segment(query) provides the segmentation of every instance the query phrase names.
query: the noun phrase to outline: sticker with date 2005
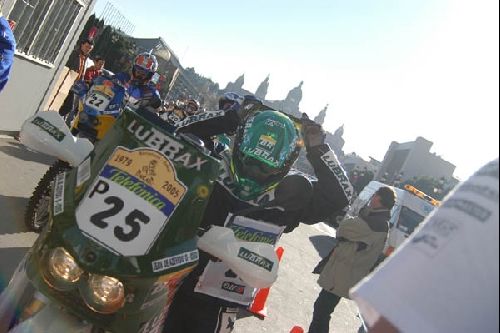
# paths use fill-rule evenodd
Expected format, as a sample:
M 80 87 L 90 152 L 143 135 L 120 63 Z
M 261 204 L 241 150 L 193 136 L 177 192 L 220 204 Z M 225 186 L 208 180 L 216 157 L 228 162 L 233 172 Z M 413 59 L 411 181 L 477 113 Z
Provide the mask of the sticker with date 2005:
M 163 154 L 148 148 L 142 148 L 131 150 L 124 147 L 117 147 L 93 184 L 89 189 L 76 211 L 76 215 L 78 226 L 84 233 L 116 252 L 124 256 L 144 256 L 155 241 L 157 236 L 164 227 L 187 191 L 186 186 L 177 178 L 176 171 L 173 165 Z

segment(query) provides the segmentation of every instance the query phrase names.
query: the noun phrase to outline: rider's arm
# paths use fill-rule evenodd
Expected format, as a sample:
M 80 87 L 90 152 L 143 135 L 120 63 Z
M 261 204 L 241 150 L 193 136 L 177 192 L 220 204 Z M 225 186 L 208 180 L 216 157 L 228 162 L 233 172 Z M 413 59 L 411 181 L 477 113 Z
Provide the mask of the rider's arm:
M 156 89 L 155 88 L 153 95 L 150 102 L 150 106 L 158 110 L 159 110 L 162 105 L 162 102 L 159 91 Z
M 240 123 L 240 119 L 236 110 L 224 111 L 220 110 L 218 111 L 206 111 L 202 113 L 188 117 L 183 120 L 176 125 L 178 128 L 177 132 L 184 133 L 191 133 L 201 138 L 207 138 L 212 136 L 234 132 Z
M 302 215 L 301 222 L 311 224 L 324 221 L 335 212 L 343 210 L 348 205 L 352 197 L 353 189 L 351 184 L 339 162 L 335 154 L 326 143 L 318 146 L 308 148 L 307 157 L 315 172 L 317 180 L 313 182 L 313 195 L 303 211 Z

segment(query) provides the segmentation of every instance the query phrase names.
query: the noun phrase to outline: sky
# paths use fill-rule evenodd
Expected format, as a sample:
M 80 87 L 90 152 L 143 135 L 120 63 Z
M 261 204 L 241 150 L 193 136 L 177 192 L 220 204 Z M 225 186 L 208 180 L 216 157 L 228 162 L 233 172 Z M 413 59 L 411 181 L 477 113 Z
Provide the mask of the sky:
M 324 128 L 332 132 L 344 124 L 345 153 L 355 152 L 368 161 L 370 156 L 382 162 L 392 140 L 400 143 L 412 141 L 421 136 L 433 142 L 432 152 L 457 166 L 455 176 L 463 181 L 481 166 L 499 155 L 499 0 L 307 0 L 264 0 L 242 1 L 216 0 L 151 0 L 139 2 L 135 0 L 98 0 L 94 10 L 99 17 L 108 1 L 135 25 L 134 36 L 144 38 L 162 37 L 178 56 L 183 67 L 194 67 L 198 73 L 220 84 L 221 89 L 245 73 L 244 89 L 254 91 L 269 74 L 270 82 L 267 99 L 283 100 L 289 91 L 303 81 L 303 98 L 299 108 L 312 118 L 329 104 Z

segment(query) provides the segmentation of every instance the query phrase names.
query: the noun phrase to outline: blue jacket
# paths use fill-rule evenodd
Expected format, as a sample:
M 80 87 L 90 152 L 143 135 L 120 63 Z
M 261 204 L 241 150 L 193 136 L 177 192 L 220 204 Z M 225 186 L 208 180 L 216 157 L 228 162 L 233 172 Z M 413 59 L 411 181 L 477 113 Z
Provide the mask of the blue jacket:
M 2 91 L 8 80 L 11 67 L 14 60 L 14 55 L 16 47 L 16 44 L 13 32 L 10 28 L 8 21 L 4 17 L 0 17 L 0 91 Z

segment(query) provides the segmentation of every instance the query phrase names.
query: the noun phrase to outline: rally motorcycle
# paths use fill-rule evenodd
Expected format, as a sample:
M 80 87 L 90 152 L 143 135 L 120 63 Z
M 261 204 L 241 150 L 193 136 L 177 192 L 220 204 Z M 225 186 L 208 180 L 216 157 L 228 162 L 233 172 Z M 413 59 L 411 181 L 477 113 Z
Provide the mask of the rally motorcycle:
M 197 239 L 198 228 L 215 181 L 219 174 L 219 161 L 212 157 L 197 139 L 184 134 L 174 135 L 172 129 L 152 113 L 125 109 L 104 139 L 94 148 L 88 140 L 74 138 L 56 112 L 41 112 L 26 121 L 20 135 L 21 141 L 30 148 L 52 154 L 61 159 L 68 158 L 69 153 L 82 156 L 76 167 L 57 175 L 51 194 L 48 223 L 33 246 L 22 260 L 7 287 L 0 295 L 0 333 L 35 332 L 65 333 L 70 332 L 161 332 L 171 302 L 181 281 L 196 266 L 199 256 L 198 247 L 223 261 L 248 284 L 260 288 L 269 287 L 277 278 L 278 260 L 271 245 L 238 241 L 230 229 L 214 226 Z
M 71 126 L 71 131 L 79 137 L 87 138 L 93 143 L 100 141 L 112 126 L 119 115 L 126 106 L 137 108 L 141 100 L 141 90 L 136 86 L 128 85 L 129 76 L 123 72 L 115 75 L 104 75 L 95 79 L 90 89 L 84 81 L 78 81 L 72 88 L 78 98 L 78 112 Z M 57 175 L 78 165 L 80 161 L 71 158 L 62 158 L 53 163 L 38 183 L 27 205 L 24 217 L 25 224 L 29 230 L 40 232 L 48 220 L 49 212 L 48 207 L 50 199 L 50 189 Z

